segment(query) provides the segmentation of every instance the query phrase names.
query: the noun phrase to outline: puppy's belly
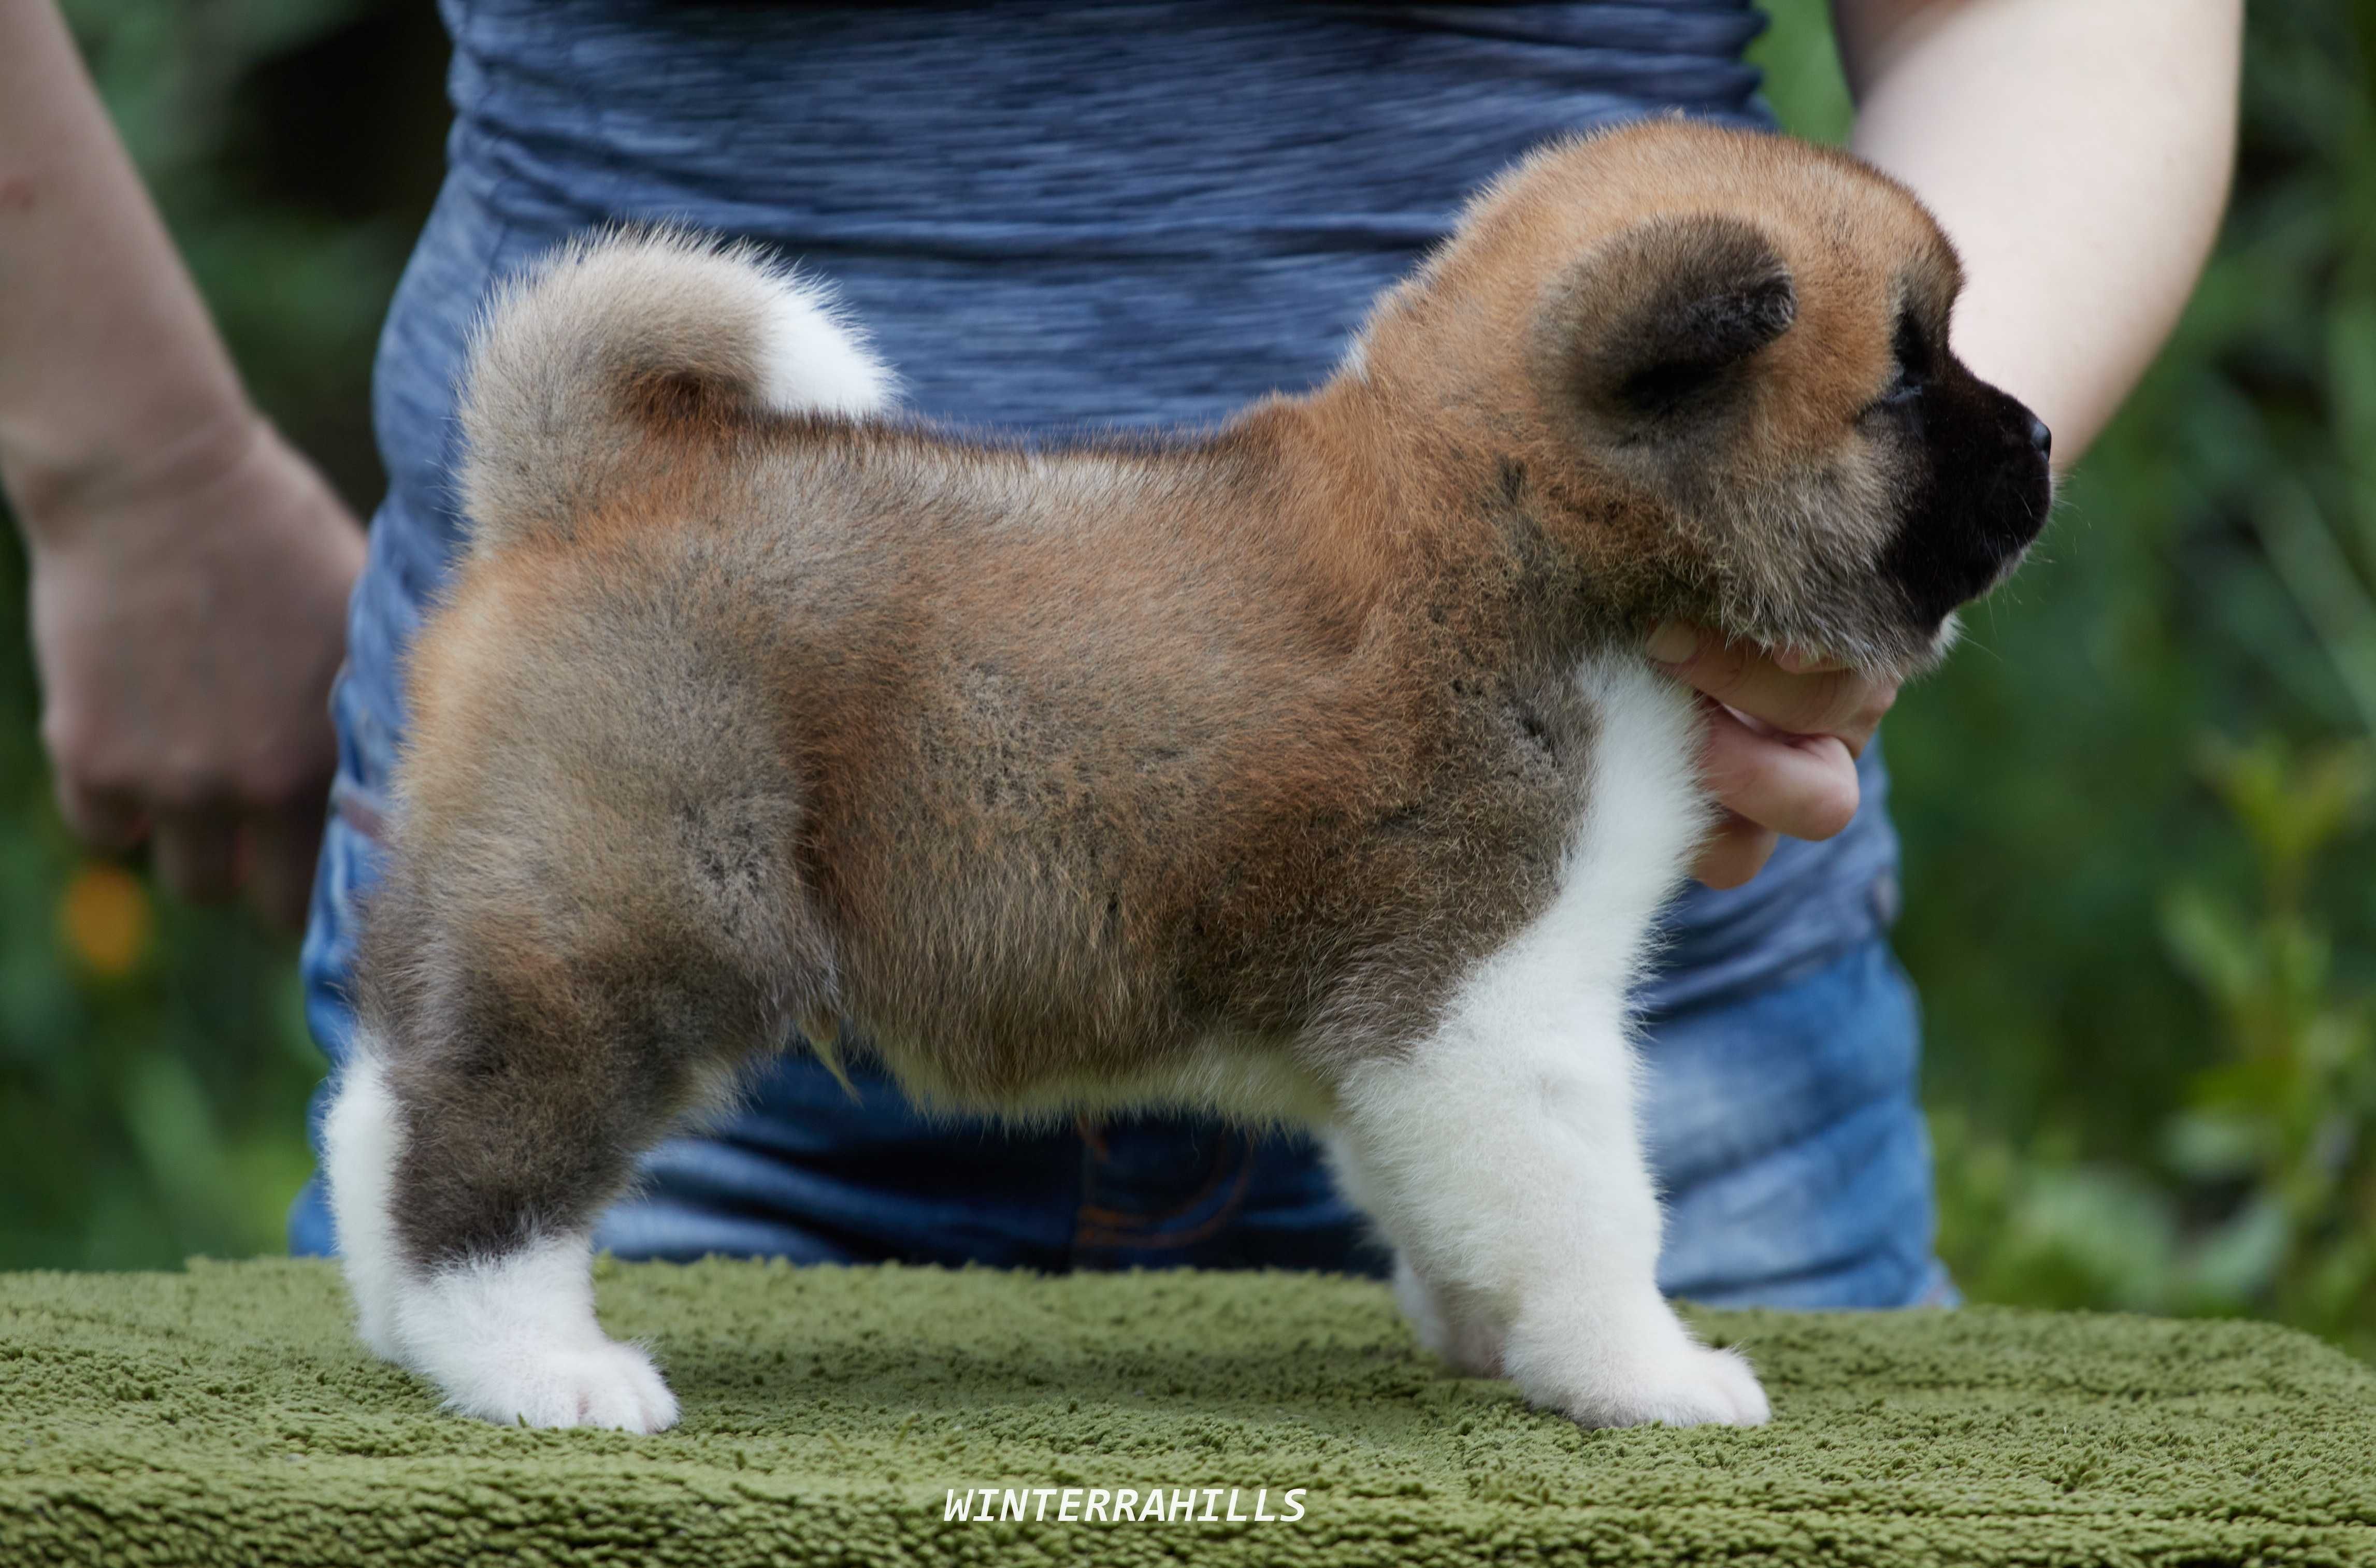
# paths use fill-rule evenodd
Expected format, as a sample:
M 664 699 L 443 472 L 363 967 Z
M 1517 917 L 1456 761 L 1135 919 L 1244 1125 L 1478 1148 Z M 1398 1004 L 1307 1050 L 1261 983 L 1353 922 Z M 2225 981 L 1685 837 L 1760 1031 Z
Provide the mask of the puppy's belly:
M 1078 1115 L 1159 1111 L 1207 1112 L 1248 1125 L 1322 1125 L 1332 1118 L 1335 1099 L 1326 1081 L 1308 1065 L 1297 1038 L 1212 1034 L 1139 1071 L 1054 1073 L 1011 1091 L 990 1093 L 955 1080 L 927 1042 L 910 1040 L 874 1041 L 874 1050 L 910 1099 L 923 1106 L 992 1116 L 1026 1124 L 1058 1123 Z

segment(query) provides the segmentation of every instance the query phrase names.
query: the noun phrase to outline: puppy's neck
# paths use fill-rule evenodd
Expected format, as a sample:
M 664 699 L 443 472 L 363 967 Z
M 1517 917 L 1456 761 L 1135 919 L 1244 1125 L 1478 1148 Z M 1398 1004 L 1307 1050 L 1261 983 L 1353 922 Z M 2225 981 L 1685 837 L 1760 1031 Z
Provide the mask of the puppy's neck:
M 1543 441 L 1462 410 L 1417 410 L 1393 388 L 1348 368 L 1304 398 L 1274 399 L 1252 410 L 1233 429 L 1278 476 L 1278 503 L 1309 568 L 1365 616 L 1443 602 L 1491 600 L 1522 622 L 1504 630 L 1545 652 L 1577 654 L 1629 640 L 1669 607 L 1655 566 L 1654 534 L 1664 520 L 1616 486 L 1578 476 L 1572 457 L 1545 450 Z

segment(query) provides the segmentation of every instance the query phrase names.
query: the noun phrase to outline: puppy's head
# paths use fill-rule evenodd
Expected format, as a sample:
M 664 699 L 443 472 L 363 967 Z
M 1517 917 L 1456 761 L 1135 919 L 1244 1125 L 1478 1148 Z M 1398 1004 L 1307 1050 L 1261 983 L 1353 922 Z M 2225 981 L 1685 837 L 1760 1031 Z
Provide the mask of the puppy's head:
M 1705 621 L 1730 634 L 1904 672 L 1927 663 L 1947 641 L 1952 612 L 2008 574 L 2039 530 L 2051 503 L 2047 430 L 2020 402 L 1973 376 L 1948 347 L 1948 319 L 1962 279 L 1955 255 L 1933 220 L 1904 188 L 1853 159 L 1787 139 L 1666 119 L 1560 145 L 1527 161 L 1479 200 L 1453 242 L 1381 306 L 1363 338 L 1361 372 L 1423 421 L 1451 427 L 1459 449 L 1487 451 L 1532 491 L 1541 525 L 1634 609 Z

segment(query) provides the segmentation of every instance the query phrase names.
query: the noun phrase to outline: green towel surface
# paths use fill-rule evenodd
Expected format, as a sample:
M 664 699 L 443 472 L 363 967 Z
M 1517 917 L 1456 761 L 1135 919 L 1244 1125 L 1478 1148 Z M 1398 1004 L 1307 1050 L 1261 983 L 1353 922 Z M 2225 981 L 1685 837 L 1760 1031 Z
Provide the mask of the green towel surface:
M 423 1384 L 370 1360 L 350 1336 L 342 1287 L 325 1264 L 195 1262 L 185 1275 L 0 1275 L 0 1563 L 687 1563 L 868 1562 L 2376 1563 L 2376 1372 L 2301 1335 L 2263 1325 L 1978 1310 L 1887 1314 L 1697 1313 L 1710 1337 L 1747 1348 L 1775 1398 L 1770 1428 L 1588 1431 L 1525 1406 L 1506 1384 L 1461 1378 L 1417 1348 L 1381 1286 L 1340 1277 L 1178 1273 L 1044 1278 L 982 1270 L 601 1264 L 597 1273 L 605 1324 L 653 1345 L 685 1408 L 683 1426 L 659 1437 L 493 1427 L 442 1414 Z M 950 1493 L 1009 1489 L 1030 1519 L 949 1520 Z M 1163 1516 L 1113 1520 L 1116 1492 L 1164 1493 Z M 1100 1521 L 1063 1520 L 1103 1494 Z

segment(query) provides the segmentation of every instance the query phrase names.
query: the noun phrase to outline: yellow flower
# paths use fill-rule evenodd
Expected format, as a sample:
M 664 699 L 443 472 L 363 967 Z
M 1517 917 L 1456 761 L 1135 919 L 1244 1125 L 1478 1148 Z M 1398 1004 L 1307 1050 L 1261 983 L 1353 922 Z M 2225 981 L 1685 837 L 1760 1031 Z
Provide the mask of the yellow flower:
M 65 945 L 86 970 L 113 980 L 134 972 L 148 956 L 153 931 L 148 893 L 137 878 L 117 866 L 89 861 L 71 879 L 59 901 L 59 927 Z

